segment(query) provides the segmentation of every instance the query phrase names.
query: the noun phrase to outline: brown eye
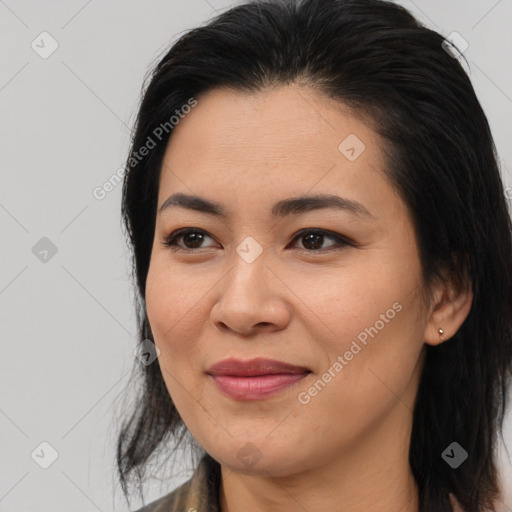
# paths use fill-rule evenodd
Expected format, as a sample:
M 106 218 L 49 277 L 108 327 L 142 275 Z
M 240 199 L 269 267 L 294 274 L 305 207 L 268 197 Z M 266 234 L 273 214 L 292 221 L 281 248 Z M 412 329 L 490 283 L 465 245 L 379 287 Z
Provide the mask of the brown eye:
M 301 240 L 303 247 L 298 248 L 310 252 L 320 252 L 347 245 L 352 245 L 350 241 L 340 235 L 322 230 L 305 230 L 298 233 L 294 239 L 294 241 Z M 326 239 L 330 239 L 335 241 L 335 243 L 323 248 L 322 247 Z
M 199 232 L 189 232 L 183 235 L 182 234 L 182 238 L 184 243 L 187 248 L 196 248 L 200 246 L 204 239 L 204 234 Z
M 199 248 L 206 238 L 211 238 L 206 232 L 196 229 L 187 229 L 189 228 L 176 231 L 166 238 L 163 243 L 164 246 L 171 247 L 176 250 L 191 250 Z M 183 244 L 179 244 L 178 241 L 182 239 Z
M 314 230 L 310 229 L 301 231 L 293 238 L 292 244 L 301 239 L 302 243 L 302 247 L 298 247 L 299 250 L 310 252 L 324 252 L 350 245 L 355 246 L 354 242 L 338 234 L 323 230 Z M 204 231 L 199 229 L 184 228 L 174 232 L 163 241 L 163 245 L 171 248 L 175 251 L 192 251 L 203 248 L 212 247 L 212 245 L 202 245 L 207 238 L 214 239 Z M 325 242 L 330 239 L 335 242 L 323 248 Z

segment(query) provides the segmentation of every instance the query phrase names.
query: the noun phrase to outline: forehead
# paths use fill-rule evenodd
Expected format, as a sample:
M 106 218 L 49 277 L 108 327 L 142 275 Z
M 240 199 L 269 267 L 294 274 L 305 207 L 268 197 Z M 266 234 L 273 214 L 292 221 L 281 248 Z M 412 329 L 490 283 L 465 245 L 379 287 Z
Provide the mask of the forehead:
M 311 89 L 293 85 L 251 93 L 246 93 L 225 89 L 216 89 L 208 92 L 198 98 L 198 106 L 174 128 L 169 144 L 177 154 L 193 150 L 197 154 L 202 154 L 207 151 L 210 156 L 227 157 L 237 151 L 243 151 L 242 155 L 265 158 L 269 155 L 299 159 L 302 153 L 319 157 L 327 148 L 328 154 L 337 156 L 339 143 L 347 136 L 352 134 L 366 140 L 368 145 L 374 145 L 377 141 L 377 135 L 343 104 L 333 100 Z
M 224 195 L 224 200 L 236 195 L 245 194 L 252 199 L 259 197 L 301 195 L 309 191 L 317 193 L 330 193 L 337 191 L 368 199 L 377 192 L 382 194 L 386 179 L 382 171 L 385 165 L 381 147 L 382 141 L 376 132 L 347 107 L 308 88 L 292 85 L 250 94 L 224 89 L 215 89 L 197 98 L 198 104 L 173 130 L 163 160 L 159 197 L 159 206 L 172 192 L 180 192 L 207 195 L 211 192 Z

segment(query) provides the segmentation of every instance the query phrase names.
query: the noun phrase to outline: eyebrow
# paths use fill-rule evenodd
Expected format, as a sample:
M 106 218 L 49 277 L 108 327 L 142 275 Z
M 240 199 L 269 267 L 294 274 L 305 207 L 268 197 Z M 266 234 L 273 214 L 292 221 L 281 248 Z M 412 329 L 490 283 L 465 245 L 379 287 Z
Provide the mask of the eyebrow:
M 348 211 L 363 218 L 375 218 L 368 210 L 365 206 L 358 202 L 353 200 L 332 195 L 307 195 L 282 200 L 274 204 L 271 210 L 272 217 L 277 218 L 282 218 L 291 215 L 299 215 L 310 211 L 329 208 Z M 162 205 L 159 210 L 160 213 L 173 207 L 180 207 L 225 218 L 229 217 L 228 213 L 221 204 L 196 195 L 189 195 L 181 193 L 177 193 L 170 196 Z

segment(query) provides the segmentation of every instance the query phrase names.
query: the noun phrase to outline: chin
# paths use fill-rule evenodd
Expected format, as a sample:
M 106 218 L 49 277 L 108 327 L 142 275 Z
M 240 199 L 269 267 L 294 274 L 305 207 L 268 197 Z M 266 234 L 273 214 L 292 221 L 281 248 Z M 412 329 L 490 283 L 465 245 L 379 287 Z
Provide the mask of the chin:
M 274 476 L 278 477 L 287 476 L 296 472 L 298 468 L 305 470 L 305 460 L 300 460 L 296 458 L 298 454 L 296 448 L 283 446 L 281 450 L 276 449 L 268 444 L 262 448 L 263 440 L 252 441 L 248 439 L 245 441 L 236 441 L 226 450 L 221 450 L 217 449 L 209 451 L 212 457 L 228 469 L 235 472 L 249 475 Z M 295 456 L 292 460 L 291 455 Z

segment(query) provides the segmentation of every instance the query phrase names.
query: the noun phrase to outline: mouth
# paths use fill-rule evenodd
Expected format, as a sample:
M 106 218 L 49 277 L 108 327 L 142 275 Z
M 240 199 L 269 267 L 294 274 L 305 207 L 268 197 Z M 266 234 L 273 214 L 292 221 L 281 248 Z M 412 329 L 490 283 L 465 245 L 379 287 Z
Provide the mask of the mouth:
M 302 380 L 312 371 L 307 368 L 276 360 L 259 358 L 246 361 L 231 359 L 227 359 L 213 365 L 207 372 L 215 383 L 219 391 L 233 399 L 246 400 L 259 400 L 270 397 Z

